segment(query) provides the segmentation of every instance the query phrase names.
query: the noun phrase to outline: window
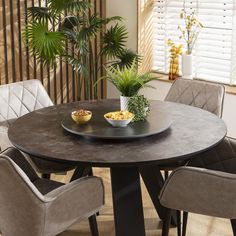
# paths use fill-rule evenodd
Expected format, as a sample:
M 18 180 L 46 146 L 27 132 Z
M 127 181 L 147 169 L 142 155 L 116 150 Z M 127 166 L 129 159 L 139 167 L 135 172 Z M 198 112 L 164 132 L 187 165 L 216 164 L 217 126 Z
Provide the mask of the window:
M 188 13 L 190 13 L 195 10 L 198 19 L 204 26 L 199 36 L 193 52 L 194 60 L 194 77 L 229 84 L 236 84 L 236 21 L 235 23 L 236 0 L 194 0 L 192 1 L 186 0 L 185 6 Z M 179 16 L 181 9 L 183 9 L 183 0 L 154 0 L 154 5 L 152 9 L 153 41 L 153 70 L 158 70 L 167 73 L 169 68 L 169 49 L 167 45 L 168 37 L 177 44 L 184 44 L 184 42 L 179 39 L 180 33 L 178 29 L 177 30 L 178 25 L 183 25 L 183 20 L 181 20 Z

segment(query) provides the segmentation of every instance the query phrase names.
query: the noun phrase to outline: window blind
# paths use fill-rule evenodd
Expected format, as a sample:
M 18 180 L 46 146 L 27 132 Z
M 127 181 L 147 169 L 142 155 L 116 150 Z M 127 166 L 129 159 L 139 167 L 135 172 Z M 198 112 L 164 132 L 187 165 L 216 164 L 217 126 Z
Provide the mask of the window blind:
M 193 52 L 193 65 L 194 77 L 229 84 L 236 84 L 236 29 L 235 14 L 236 0 L 199 0 L 191 1 L 185 0 L 185 8 L 188 14 L 195 10 L 197 18 L 204 26 L 200 33 Z M 179 39 L 180 33 L 178 29 L 178 25 L 184 26 L 184 22 L 179 15 L 182 8 L 183 10 L 183 0 L 155 0 L 153 11 L 153 69 L 156 70 L 167 73 L 169 69 L 169 48 L 167 45 L 167 41 L 170 37 L 175 44 L 183 44 L 184 48 L 186 49 L 185 42 Z

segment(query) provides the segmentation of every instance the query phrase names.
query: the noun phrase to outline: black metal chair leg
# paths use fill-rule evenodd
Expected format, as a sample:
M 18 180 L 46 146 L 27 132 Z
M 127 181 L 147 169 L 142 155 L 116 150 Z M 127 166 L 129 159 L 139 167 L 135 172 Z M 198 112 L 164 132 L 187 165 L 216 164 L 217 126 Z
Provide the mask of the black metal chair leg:
M 186 236 L 187 223 L 188 219 L 188 212 L 183 212 L 183 225 L 182 232 L 182 236 Z
M 171 219 L 171 211 L 170 209 L 166 209 L 165 216 L 165 218 L 163 220 L 162 235 L 163 236 L 167 236 L 169 235 L 169 231 Z
M 78 179 L 82 177 L 89 176 L 91 176 L 92 171 L 92 167 L 88 166 L 87 167 L 83 166 L 78 166 L 75 170 L 71 178 L 70 182 L 71 182 Z
M 51 178 L 50 174 L 42 174 L 42 178 L 50 180 L 50 176 Z
M 180 236 L 181 236 L 181 211 L 177 210 L 176 212 L 177 216 L 177 235 Z
M 93 236 L 99 236 L 98 228 L 97 224 L 96 215 L 93 215 L 89 217 L 89 222 L 91 234 Z
M 236 236 L 236 219 L 231 219 L 231 224 L 233 232 L 233 235 Z

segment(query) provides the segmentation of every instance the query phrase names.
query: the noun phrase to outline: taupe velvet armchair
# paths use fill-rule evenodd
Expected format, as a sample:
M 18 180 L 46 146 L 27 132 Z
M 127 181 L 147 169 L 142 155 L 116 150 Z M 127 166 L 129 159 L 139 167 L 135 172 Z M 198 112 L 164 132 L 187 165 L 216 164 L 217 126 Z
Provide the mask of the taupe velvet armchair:
M 95 214 L 98 212 L 104 203 L 104 188 L 101 178 L 95 177 L 88 177 L 82 178 L 65 185 L 61 183 L 50 180 L 39 178 L 34 170 L 22 154 L 16 148 L 9 148 L 0 154 L 0 228 L 3 236 L 54 236 L 62 232 L 77 221 L 89 218 L 90 222 L 91 232 L 93 236 L 98 236 Z
M 225 89 L 223 85 L 202 81 L 197 80 L 181 79 L 177 79 L 173 84 L 170 89 L 164 101 L 174 102 L 192 106 L 200 108 L 208 111 L 220 117 L 222 116 L 224 96 L 225 92 Z
M 0 149 L 3 150 L 12 145 L 8 137 L 7 133 L 9 125 L 15 120 L 20 117 L 28 113 L 45 107 L 52 106 L 53 104 L 45 89 L 42 84 L 39 80 L 27 80 L 25 81 L 19 82 L 3 85 L 0 86 Z M 70 164 L 61 163 L 54 161 L 49 161 L 36 158 L 32 156 L 30 157 L 36 168 L 38 172 L 42 173 L 46 176 L 51 173 L 58 173 L 67 171 L 75 168 L 75 166 Z
M 184 215 L 183 230 L 182 235 L 185 236 L 186 232 L 187 216 L 187 212 L 191 212 L 211 216 L 230 219 L 232 226 L 234 235 L 236 235 L 236 174 L 236 140 L 230 138 L 226 138 L 214 148 L 193 158 L 188 164 L 188 166 L 177 168 L 179 169 L 174 170 L 166 182 L 160 194 L 160 201 L 162 205 L 169 209 L 181 210 L 185 212 Z M 164 223 L 163 231 L 163 235 L 168 236 L 170 217 L 170 210 L 167 210 L 167 219 Z
M 192 106 L 208 111 L 218 116 L 218 117 L 222 117 L 224 97 L 225 93 L 225 89 L 223 85 L 201 81 L 196 80 L 184 79 L 177 79 L 173 84 L 170 89 L 164 101 L 174 102 Z M 161 166 L 160 168 L 165 171 L 165 178 L 168 179 L 168 171 L 176 168 L 177 167 L 182 165 L 182 163 L 170 163 L 172 164 Z
M 181 79 L 177 79 L 173 84 L 170 89 L 164 101 L 174 102 L 192 106 L 208 111 L 218 116 L 218 117 L 222 117 L 225 89 L 223 85 L 203 81 L 195 80 Z M 160 169 L 165 172 L 165 179 L 168 179 L 169 172 L 185 164 L 181 162 L 174 162 L 176 163 L 171 163 L 167 165 L 160 166 Z M 180 227 L 181 219 L 181 215 L 179 211 L 177 211 L 178 236 L 181 234 Z M 183 218 L 185 223 L 187 216 L 185 212 Z M 185 229 L 185 227 L 182 228 Z

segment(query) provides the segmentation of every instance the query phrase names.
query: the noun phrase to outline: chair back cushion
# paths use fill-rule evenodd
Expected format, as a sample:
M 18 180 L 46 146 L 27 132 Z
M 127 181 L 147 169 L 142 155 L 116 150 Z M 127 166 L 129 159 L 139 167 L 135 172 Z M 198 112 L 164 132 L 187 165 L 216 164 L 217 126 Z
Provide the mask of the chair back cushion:
M 189 161 L 187 165 L 189 166 L 196 167 L 225 172 L 233 174 L 236 174 L 236 139 L 235 139 L 227 137 L 217 145 L 214 147 L 202 153 L 196 155 L 190 160 Z
M 41 194 L 31 182 L 24 172 L 10 159 L 4 155 L 0 155 L 0 228 L 3 235 L 23 235 L 27 236 L 32 235 L 42 235 L 42 229 L 44 225 L 44 209 L 45 207 L 43 203 L 44 198 Z M 28 234 L 26 230 L 26 229 L 28 229 Z
M 0 121 L 4 121 L 12 119 L 15 119 L 35 110 L 53 105 L 53 104 L 45 89 L 39 80 L 28 80 L 4 85 L 0 85 Z
M 11 160 L 27 175 L 31 182 L 33 182 L 40 178 L 38 176 L 37 174 L 30 164 L 26 159 L 24 155 L 17 149 L 12 147 L 10 147 L 1 153 L 1 155 L 6 156 Z
M 165 99 L 167 101 L 180 103 L 200 108 L 208 111 L 220 117 L 222 116 L 223 104 L 225 90 L 223 85 L 194 80 L 181 79 L 177 79 L 173 84 L 168 93 Z

